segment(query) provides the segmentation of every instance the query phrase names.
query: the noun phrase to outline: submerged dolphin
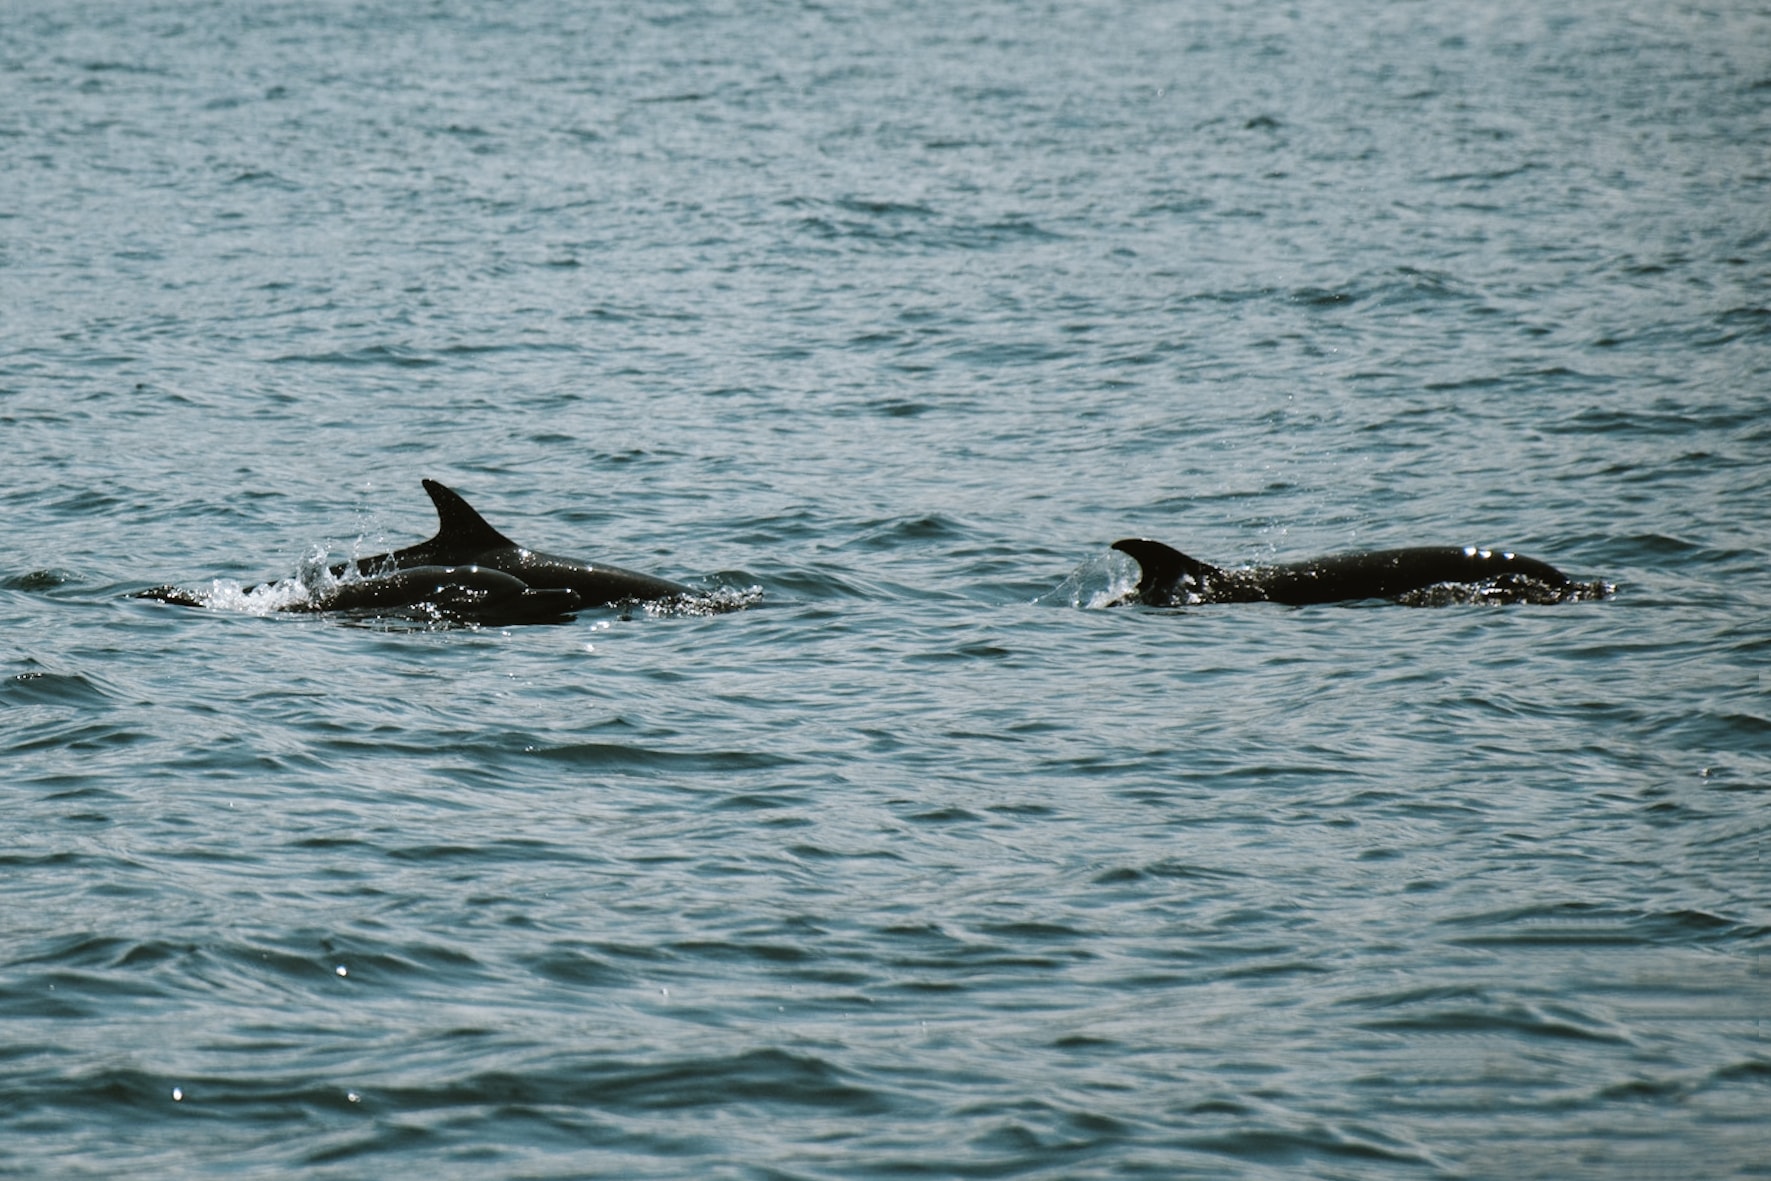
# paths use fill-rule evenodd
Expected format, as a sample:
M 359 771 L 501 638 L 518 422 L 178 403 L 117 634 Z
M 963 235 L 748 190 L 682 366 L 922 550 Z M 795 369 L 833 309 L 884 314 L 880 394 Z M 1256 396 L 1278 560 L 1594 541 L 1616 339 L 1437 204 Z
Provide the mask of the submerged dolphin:
M 1437 587 L 1467 587 L 1466 598 L 1488 602 L 1551 602 L 1603 597 L 1610 590 L 1604 582 L 1579 583 L 1545 562 L 1525 556 L 1471 547 L 1419 547 L 1330 556 L 1288 565 L 1226 570 L 1199 561 L 1154 540 L 1129 538 L 1114 542 L 1112 547 L 1136 559 L 1142 576 L 1132 597 L 1137 602 L 1160 607 L 1207 603 L 1272 602 L 1295 606 L 1377 598 L 1411 598 Z
M 488 623 L 542 622 L 564 618 L 580 606 L 580 597 L 570 590 L 534 589 L 515 577 L 496 570 L 475 566 L 418 566 L 377 576 L 334 581 L 278 607 L 280 611 L 308 613 L 331 612 L 371 614 L 415 611 L 427 616 Z M 209 606 L 209 597 L 177 586 L 160 586 L 132 596 L 187 606 Z
M 563 618 L 581 605 L 580 596 L 572 590 L 535 588 L 502 571 L 473 565 L 456 567 L 418 566 L 375 577 L 340 581 L 306 609 L 318 611 L 376 611 L 416 605 L 433 609 L 444 616 L 468 619 L 494 619 L 507 622 L 530 622 Z
M 621 568 L 528 550 L 496 531 L 461 496 L 435 480 L 421 481 L 436 507 L 440 524 L 436 535 L 419 545 L 334 566 L 330 570 L 336 578 L 351 570 L 366 576 L 430 566 L 475 566 L 508 574 L 534 589 L 570 590 L 578 596 L 581 607 L 593 607 L 690 597 L 696 593 L 686 585 Z

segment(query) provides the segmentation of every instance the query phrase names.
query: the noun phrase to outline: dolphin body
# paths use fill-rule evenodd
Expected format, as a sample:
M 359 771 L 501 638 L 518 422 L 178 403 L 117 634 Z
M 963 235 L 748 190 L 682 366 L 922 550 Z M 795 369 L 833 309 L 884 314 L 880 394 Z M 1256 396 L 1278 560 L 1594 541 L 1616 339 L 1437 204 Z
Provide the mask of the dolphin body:
M 292 612 L 338 612 L 364 615 L 417 613 L 430 617 L 493 625 L 557 621 L 582 608 L 690 598 L 695 592 L 686 585 L 620 568 L 527 550 L 493 529 L 458 493 L 428 478 L 422 482 L 438 511 L 439 529 L 433 537 L 418 545 L 331 566 L 323 585 L 309 588 L 308 595 L 277 609 Z M 210 596 L 175 586 L 158 586 L 132 596 L 185 606 L 209 606 Z M 247 594 L 269 588 L 267 583 L 245 589 Z
M 1579 583 L 1545 562 L 1517 554 L 1470 547 L 1416 547 L 1329 556 L 1287 565 L 1226 570 L 1201 562 L 1160 542 L 1130 537 L 1114 542 L 1112 547 L 1131 556 L 1140 565 L 1140 580 L 1130 599 L 1150 606 L 1167 607 L 1207 603 L 1272 602 L 1296 606 L 1368 599 L 1399 599 L 1416 602 L 1456 601 L 1455 593 L 1434 601 L 1430 596 L 1435 589 L 1462 590 L 1463 599 L 1486 602 L 1554 602 L 1605 597 L 1610 588 L 1603 582 Z
M 280 611 L 300 613 L 334 612 L 363 615 L 408 614 L 497 625 L 561 620 L 580 606 L 579 596 L 570 590 L 534 589 L 512 575 L 479 566 L 419 566 L 372 577 L 333 581 L 316 592 L 277 607 Z M 185 606 L 208 606 L 211 600 L 202 593 L 175 586 L 159 586 L 131 596 Z M 243 593 L 265 589 L 267 583 Z
M 435 480 L 421 481 L 437 510 L 440 525 L 435 536 L 418 545 L 333 566 L 330 572 L 338 579 L 350 571 L 369 577 L 422 567 L 477 567 L 509 575 L 533 590 L 568 590 L 578 595 L 578 605 L 586 608 L 693 597 L 694 590 L 683 584 L 621 568 L 528 550 L 501 534 L 458 494 Z
M 582 604 L 574 591 L 559 589 L 537 589 L 502 571 L 473 565 L 456 567 L 417 566 L 382 575 L 338 582 L 302 610 L 370 613 L 416 607 L 450 618 L 502 623 L 540 622 L 565 618 Z

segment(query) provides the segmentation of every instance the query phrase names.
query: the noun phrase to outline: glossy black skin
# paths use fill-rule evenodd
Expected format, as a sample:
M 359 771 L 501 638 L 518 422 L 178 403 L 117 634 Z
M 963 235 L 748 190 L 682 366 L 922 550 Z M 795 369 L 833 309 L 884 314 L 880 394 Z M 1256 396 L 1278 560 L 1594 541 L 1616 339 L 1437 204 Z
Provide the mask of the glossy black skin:
M 510 574 L 477 566 L 454 567 L 418 566 L 371 578 L 352 579 L 337 583 L 326 593 L 298 610 L 356 612 L 375 612 L 413 608 L 428 609 L 448 618 L 500 623 L 542 621 L 563 618 L 582 605 L 575 591 L 533 588 Z
M 440 522 L 437 534 L 423 543 L 390 553 L 366 557 L 330 568 L 337 578 L 352 566 L 365 577 L 418 567 L 478 567 L 509 574 L 535 590 L 565 590 L 574 592 L 583 608 L 690 597 L 696 592 L 686 585 L 621 568 L 528 550 L 500 534 L 454 491 L 434 480 L 424 479 L 423 486 L 435 504 Z
M 686 585 L 624 569 L 528 550 L 495 531 L 464 499 L 443 484 L 427 479 L 422 482 L 437 508 L 440 528 L 432 538 L 415 546 L 330 567 L 333 583 L 305 600 L 281 609 L 295 612 L 410 613 L 492 625 L 558 620 L 582 608 L 690 598 L 695 592 Z M 175 586 L 159 586 L 133 596 L 184 606 L 209 606 L 209 596 Z
M 1330 556 L 1294 564 L 1227 571 L 1193 559 L 1160 542 L 1144 539 L 1121 539 L 1112 546 L 1138 561 L 1141 577 L 1133 598 L 1144 604 L 1161 607 L 1208 603 L 1271 602 L 1297 606 L 1367 599 L 1393 599 L 1440 585 L 1458 584 L 1484 587 L 1486 598 L 1499 601 L 1555 601 L 1565 598 L 1603 596 L 1603 584 L 1578 584 L 1545 562 L 1516 554 L 1465 547 L 1419 547 Z
M 328 612 L 374 614 L 418 613 L 422 616 L 495 625 L 563 620 L 582 605 L 576 593 L 565 589 L 534 589 L 512 575 L 480 567 L 419 566 L 373 577 L 346 579 L 301 602 L 280 609 L 287 612 L 308 613 Z M 209 600 L 201 594 L 179 587 L 161 585 L 132 596 L 184 606 L 208 606 Z

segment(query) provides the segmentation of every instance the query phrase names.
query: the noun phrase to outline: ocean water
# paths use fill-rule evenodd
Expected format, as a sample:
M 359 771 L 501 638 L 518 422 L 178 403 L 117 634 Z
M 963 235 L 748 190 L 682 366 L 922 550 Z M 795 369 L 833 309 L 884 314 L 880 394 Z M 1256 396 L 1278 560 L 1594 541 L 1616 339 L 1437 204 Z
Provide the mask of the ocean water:
M 0 1176 L 336 1178 L 1728 1178 L 1771 1175 L 1771 861 L 1771 15 L 1760 5 L 1301 3 L 656 4 L 10 1 L 0 6 L 0 769 Z M 420 478 L 446 481 L 519 542 L 661 574 L 749 603 L 731 614 L 593 610 L 562 626 L 451 629 L 139 602 L 133 590 L 279 580 L 310 560 L 414 543 L 435 529 Z M 1545 606 L 1102 607 L 1136 576 L 1108 543 L 1148 535 L 1222 566 L 1404 544 L 1505 546 L 1617 587 L 1608 600 Z

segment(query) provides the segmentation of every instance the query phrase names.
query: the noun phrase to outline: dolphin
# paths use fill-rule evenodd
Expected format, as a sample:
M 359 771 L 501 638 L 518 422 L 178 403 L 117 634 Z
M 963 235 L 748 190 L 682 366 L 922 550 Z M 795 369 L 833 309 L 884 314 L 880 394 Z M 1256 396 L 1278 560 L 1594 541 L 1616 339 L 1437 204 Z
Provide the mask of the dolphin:
M 696 592 L 684 584 L 617 567 L 528 550 L 496 531 L 456 492 L 435 480 L 425 479 L 421 483 L 436 507 L 440 524 L 437 533 L 427 541 L 394 552 L 366 557 L 330 567 L 334 578 L 342 578 L 349 569 L 367 577 L 422 567 L 475 567 L 511 575 L 533 590 L 571 590 L 578 598 L 578 605 L 587 608 L 693 597 Z
M 330 612 L 373 614 L 417 612 L 429 617 L 495 625 L 564 620 L 582 604 L 577 593 L 567 589 L 534 589 L 510 574 L 478 566 L 417 566 L 380 575 L 333 581 L 301 598 L 278 607 L 279 611 L 307 613 Z M 185 606 L 208 606 L 211 600 L 201 593 L 174 586 L 158 586 L 131 596 Z
M 329 566 L 326 578 L 303 577 L 305 595 L 283 596 L 275 610 L 297 612 L 396 613 L 419 611 L 434 617 L 496 625 L 563 619 L 581 608 L 693 599 L 695 591 L 683 584 L 619 568 L 528 550 L 496 531 L 458 493 L 428 478 L 422 482 L 437 509 L 440 527 L 430 540 L 402 549 Z M 214 595 L 172 586 L 157 586 L 131 596 L 186 606 L 210 606 Z M 246 595 L 270 589 L 273 583 L 244 588 Z
M 1605 582 L 1580 583 L 1540 559 L 1474 547 L 1416 547 L 1329 556 L 1287 565 L 1226 570 L 1204 563 L 1152 539 L 1128 538 L 1113 542 L 1112 548 L 1130 555 L 1140 566 L 1140 580 L 1129 600 L 1157 607 L 1210 603 L 1271 602 L 1295 606 L 1369 599 L 1434 600 L 1420 596 L 1436 588 L 1463 588 L 1464 598 L 1487 602 L 1552 602 L 1604 597 L 1611 590 Z
M 375 612 L 412 607 L 431 610 L 447 618 L 503 622 L 533 622 L 565 618 L 582 604 L 578 594 L 568 589 L 537 589 L 502 571 L 473 565 L 456 567 L 416 566 L 373 577 L 339 581 L 298 609 L 312 611 Z

